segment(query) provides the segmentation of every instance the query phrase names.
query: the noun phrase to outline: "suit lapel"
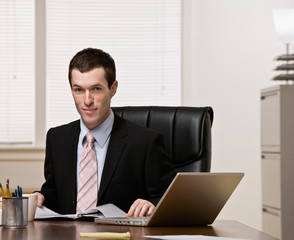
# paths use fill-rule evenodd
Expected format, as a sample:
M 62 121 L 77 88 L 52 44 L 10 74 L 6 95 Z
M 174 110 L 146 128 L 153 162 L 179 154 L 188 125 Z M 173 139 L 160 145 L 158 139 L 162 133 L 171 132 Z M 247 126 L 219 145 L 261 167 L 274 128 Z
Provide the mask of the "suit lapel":
M 120 158 L 127 142 L 126 135 L 127 137 L 127 131 L 123 124 L 121 118 L 115 115 L 115 119 L 112 131 L 106 157 L 101 180 L 100 189 L 98 194 L 98 198 L 101 198 L 111 179 L 114 173 Z
M 71 189 L 72 199 L 76 199 L 77 189 L 77 149 L 80 131 L 80 122 L 79 120 L 74 122 L 73 126 L 68 132 L 68 137 L 67 135 L 68 143 L 67 145 L 68 147 L 66 151 L 67 166 L 70 172 L 72 173 L 70 177 L 71 177 L 70 182 L 74 183 L 69 186 Z

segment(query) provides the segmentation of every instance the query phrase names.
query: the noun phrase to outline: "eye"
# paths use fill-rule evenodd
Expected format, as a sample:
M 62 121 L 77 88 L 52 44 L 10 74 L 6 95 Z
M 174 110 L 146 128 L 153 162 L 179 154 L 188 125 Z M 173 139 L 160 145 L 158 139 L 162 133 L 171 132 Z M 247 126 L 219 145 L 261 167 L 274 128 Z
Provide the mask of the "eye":
M 82 93 L 83 91 L 83 89 L 81 88 L 75 88 L 72 90 L 76 93 Z
M 101 87 L 93 87 L 91 90 L 91 92 L 95 94 L 96 92 L 98 95 L 98 92 L 99 94 L 102 89 Z

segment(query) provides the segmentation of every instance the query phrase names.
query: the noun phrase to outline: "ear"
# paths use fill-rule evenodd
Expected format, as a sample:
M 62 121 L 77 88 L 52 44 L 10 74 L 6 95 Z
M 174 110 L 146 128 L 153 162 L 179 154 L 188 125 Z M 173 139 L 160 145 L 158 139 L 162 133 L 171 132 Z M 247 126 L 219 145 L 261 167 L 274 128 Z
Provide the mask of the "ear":
M 111 97 L 113 97 L 116 93 L 118 86 L 118 82 L 119 81 L 115 80 L 112 85 L 110 89 L 111 93 Z

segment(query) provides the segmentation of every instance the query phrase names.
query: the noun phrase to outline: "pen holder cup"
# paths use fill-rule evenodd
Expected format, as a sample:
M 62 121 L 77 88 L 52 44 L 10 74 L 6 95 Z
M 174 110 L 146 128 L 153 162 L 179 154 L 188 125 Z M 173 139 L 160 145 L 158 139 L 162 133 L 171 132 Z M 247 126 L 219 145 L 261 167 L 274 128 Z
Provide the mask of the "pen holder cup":
M 27 226 L 28 222 L 28 197 L 3 197 L 2 202 L 2 224 L 3 228 L 24 228 Z

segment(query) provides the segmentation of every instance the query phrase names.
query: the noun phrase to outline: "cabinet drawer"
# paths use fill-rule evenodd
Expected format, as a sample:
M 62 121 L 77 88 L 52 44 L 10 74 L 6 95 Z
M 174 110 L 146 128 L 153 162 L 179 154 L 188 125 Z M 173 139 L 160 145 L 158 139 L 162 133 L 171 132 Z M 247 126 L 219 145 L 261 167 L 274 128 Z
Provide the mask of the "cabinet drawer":
M 276 209 L 273 209 L 269 207 L 265 207 L 264 205 L 263 210 L 262 216 L 263 218 L 263 231 L 266 233 L 279 239 L 281 239 L 281 211 Z
M 273 92 L 268 95 L 264 94 L 261 98 L 261 138 L 262 148 L 266 150 L 266 149 L 279 150 L 280 144 L 280 96 L 279 92 Z
M 274 207 L 280 209 L 281 207 L 281 183 L 280 162 L 280 155 L 278 154 L 262 154 L 262 188 L 263 204 L 269 206 Z

